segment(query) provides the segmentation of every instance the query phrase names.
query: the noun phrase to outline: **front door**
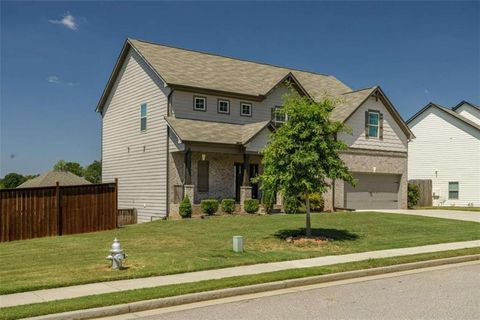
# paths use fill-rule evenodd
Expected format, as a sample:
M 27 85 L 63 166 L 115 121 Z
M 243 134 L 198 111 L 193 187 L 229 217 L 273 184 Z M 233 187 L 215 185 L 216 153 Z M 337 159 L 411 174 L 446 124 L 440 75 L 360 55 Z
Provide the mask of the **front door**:
M 235 163 L 235 198 L 238 203 L 240 200 L 240 187 L 242 186 L 243 178 L 243 164 L 241 163 Z M 249 177 L 250 179 L 257 176 L 259 172 L 259 168 L 258 164 L 250 164 L 250 172 Z M 258 196 L 258 184 L 256 183 L 251 183 L 250 181 L 250 185 L 252 188 L 252 198 L 257 200 Z

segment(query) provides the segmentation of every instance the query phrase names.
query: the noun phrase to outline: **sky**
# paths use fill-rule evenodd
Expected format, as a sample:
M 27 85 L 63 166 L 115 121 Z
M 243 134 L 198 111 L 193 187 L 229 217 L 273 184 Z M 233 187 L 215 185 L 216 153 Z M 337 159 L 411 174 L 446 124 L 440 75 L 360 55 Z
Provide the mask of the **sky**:
M 142 2 L 138 1 L 110 2 L 9 2 L 1 1 L 0 135 L 0 177 L 10 172 L 33 174 L 49 171 L 56 161 L 62 159 L 87 165 L 100 158 L 101 118 L 95 108 L 126 38 L 133 38 L 333 75 L 354 89 L 380 85 L 405 120 L 431 101 L 450 107 L 464 99 L 480 105 L 480 2 L 361 2 Z

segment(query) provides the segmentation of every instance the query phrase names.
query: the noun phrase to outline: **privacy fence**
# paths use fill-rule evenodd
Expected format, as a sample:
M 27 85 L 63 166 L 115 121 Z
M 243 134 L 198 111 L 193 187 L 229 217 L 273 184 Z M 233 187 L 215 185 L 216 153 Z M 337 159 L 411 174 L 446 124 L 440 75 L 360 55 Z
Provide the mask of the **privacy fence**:
M 425 207 L 432 206 L 432 180 L 428 179 L 415 179 L 413 180 L 409 180 L 409 183 L 417 185 L 419 188 L 420 197 L 418 201 L 416 206 L 419 207 Z
M 49 236 L 73 234 L 112 229 L 117 228 L 117 204 L 118 182 L 112 183 L 71 186 L 44 187 L 17 189 L 6 189 L 0 190 L 0 242 Z

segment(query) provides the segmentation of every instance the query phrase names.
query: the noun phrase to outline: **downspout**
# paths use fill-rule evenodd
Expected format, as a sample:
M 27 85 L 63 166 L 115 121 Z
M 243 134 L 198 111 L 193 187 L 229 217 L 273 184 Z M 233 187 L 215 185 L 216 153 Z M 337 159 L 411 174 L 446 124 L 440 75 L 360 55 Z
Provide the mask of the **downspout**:
M 169 166 L 170 158 L 169 146 L 170 136 L 170 129 L 168 125 L 167 126 L 166 148 L 166 217 L 168 217 L 170 213 L 170 201 L 169 197 L 170 193 L 170 171 L 169 173 L 170 165 Z M 172 87 L 167 97 L 167 116 L 170 116 L 171 112 L 171 108 L 172 96 L 174 90 Z

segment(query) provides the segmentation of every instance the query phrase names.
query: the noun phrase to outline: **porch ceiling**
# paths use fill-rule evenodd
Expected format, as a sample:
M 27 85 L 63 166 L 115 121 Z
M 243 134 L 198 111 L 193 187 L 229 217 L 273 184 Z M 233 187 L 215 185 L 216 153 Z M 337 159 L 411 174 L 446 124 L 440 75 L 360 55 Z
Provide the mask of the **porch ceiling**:
M 183 119 L 172 117 L 164 117 L 170 127 L 182 142 L 197 142 L 236 145 L 244 145 L 250 141 L 260 132 L 268 126 L 270 122 L 266 121 L 248 124 L 236 124 L 215 122 L 187 119 Z

